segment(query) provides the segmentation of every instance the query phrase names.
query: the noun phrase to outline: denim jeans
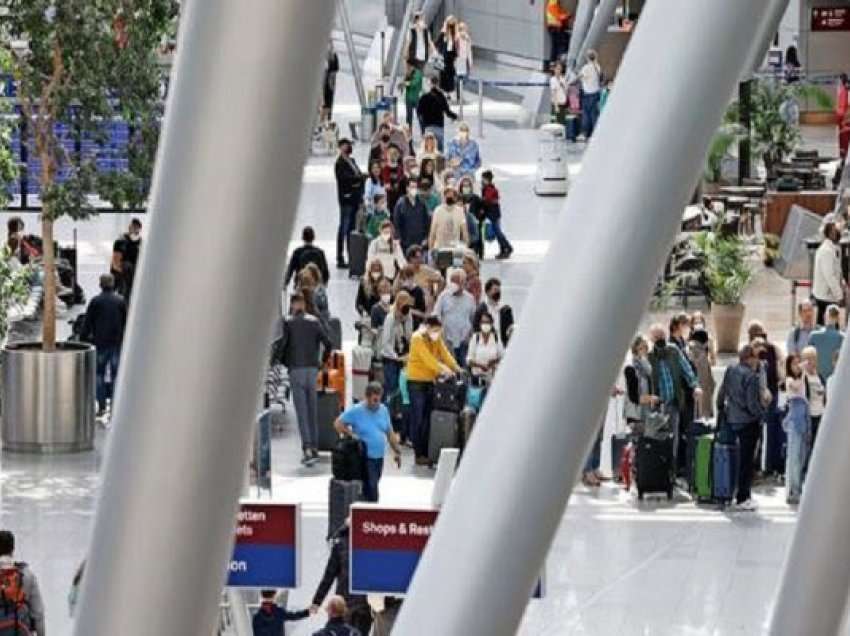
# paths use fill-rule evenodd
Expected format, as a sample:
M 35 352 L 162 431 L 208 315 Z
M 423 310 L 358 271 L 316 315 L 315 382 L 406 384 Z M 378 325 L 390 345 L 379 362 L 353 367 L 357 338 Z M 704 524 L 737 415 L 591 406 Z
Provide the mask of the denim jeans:
M 778 396 L 774 395 L 765 417 L 765 470 L 769 473 L 782 474 L 786 466 L 786 434 L 782 426 L 782 415 L 778 407 Z
M 363 485 L 363 491 L 364 501 L 371 502 L 378 502 L 379 498 L 379 491 L 378 486 L 382 473 L 384 461 L 383 457 L 377 459 L 367 458 L 365 464 L 365 477 Z
M 501 252 L 509 252 L 513 251 L 513 248 L 506 236 L 505 236 L 501 227 L 501 217 L 488 216 L 487 219 L 490 223 L 492 227 Z
M 388 403 L 390 396 L 398 390 L 399 384 L 399 376 L 402 368 L 400 363 L 396 360 L 385 357 L 383 359 L 383 399 L 384 403 Z
M 437 144 L 439 152 L 443 152 L 444 148 L 444 127 L 440 126 L 428 126 L 423 130 L 423 135 L 429 132 L 434 134 L 437 140 Z
M 587 473 L 595 471 L 599 469 L 601 464 L 601 445 L 603 437 L 603 429 L 600 427 L 598 434 L 585 463 L 583 472 Z
M 433 387 L 431 383 L 416 382 L 410 381 L 408 385 L 410 397 L 410 438 L 414 446 L 415 456 L 419 458 L 428 456 L 428 446 L 430 430 L 430 418 L 432 407 L 432 399 Z
M 356 216 L 359 206 L 359 202 L 351 204 L 340 204 L 340 214 L 337 238 L 337 262 L 345 261 L 345 254 L 348 250 L 350 234 L 355 229 Z
M 318 448 L 317 385 L 318 368 L 314 367 L 304 367 L 289 369 L 290 386 L 303 450 Z
M 804 475 L 804 468 L 809 453 L 808 432 L 798 432 L 792 429 L 787 432 L 787 447 L 785 473 L 786 479 L 787 497 L 794 497 L 799 498 L 802 494 Z
M 120 347 L 99 347 L 96 352 L 96 396 L 99 411 L 105 409 L 106 400 L 110 398 L 114 399 L 113 392 L 116 385 L 120 356 Z M 107 368 L 109 371 L 111 383 L 107 386 L 106 379 Z
M 593 135 L 599 115 L 600 92 L 595 93 L 582 93 L 581 97 L 582 117 L 582 126 L 585 137 L 588 139 Z
M 466 362 L 468 347 L 468 342 L 464 342 L 457 346 L 452 346 L 452 353 L 458 365 L 463 368 L 467 367 Z

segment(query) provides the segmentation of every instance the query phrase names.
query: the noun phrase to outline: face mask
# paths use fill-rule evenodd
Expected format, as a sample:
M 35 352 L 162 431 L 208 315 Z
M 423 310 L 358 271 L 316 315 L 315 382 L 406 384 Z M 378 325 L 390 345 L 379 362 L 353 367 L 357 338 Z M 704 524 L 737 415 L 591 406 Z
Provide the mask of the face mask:
M 449 283 L 447 287 L 448 292 L 453 295 L 459 292 L 460 291 L 460 287 L 455 283 Z
M 501 293 L 500 291 L 496 291 L 491 294 L 491 298 L 494 303 L 496 303 L 500 302 L 501 297 Z
M 417 189 L 409 189 L 408 191 L 408 195 L 411 199 L 415 199 L 416 198 L 418 193 Z
M 139 240 L 140 238 L 140 234 L 138 233 L 130 233 L 129 236 L 130 240 L 134 241 L 134 242 Z
M 666 340 L 665 338 L 661 338 L 655 341 L 655 347 L 658 349 L 663 349 L 666 345 Z
M 389 134 L 383 134 L 381 137 L 381 141 L 385 143 L 387 143 L 390 141 L 391 137 Z
M 429 332 L 429 336 L 431 340 L 435 342 L 439 340 L 441 335 L 439 331 L 435 332 Z
M 471 188 L 467 187 L 464 187 L 462 190 L 462 194 L 465 196 L 469 196 L 473 193 L 472 192 Z
M 446 197 L 445 201 L 448 206 L 452 206 L 456 203 L 456 199 L 453 197 Z
M 492 325 L 488 323 L 482 323 L 481 325 L 481 329 L 482 333 L 487 334 L 489 334 L 492 330 Z
M 349 146 L 344 146 L 341 150 L 342 154 L 347 156 L 351 154 L 352 150 L 353 149 Z
M 391 240 L 392 236 L 392 232 L 382 232 L 381 235 L 383 239 L 383 240 L 387 241 L 387 242 Z
M 379 272 L 371 272 L 370 275 L 371 279 L 374 280 L 379 280 L 382 276 L 383 275 Z
M 406 306 L 402 307 L 401 312 L 403 316 L 406 316 L 410 314 L 411 308 L 409 305 L 404 305 Z
M 389 294 L 382 294 L 380 298 L 381 298 L 381 302 L 386 305 L 389 305 L 391 301 L 391 295 Z

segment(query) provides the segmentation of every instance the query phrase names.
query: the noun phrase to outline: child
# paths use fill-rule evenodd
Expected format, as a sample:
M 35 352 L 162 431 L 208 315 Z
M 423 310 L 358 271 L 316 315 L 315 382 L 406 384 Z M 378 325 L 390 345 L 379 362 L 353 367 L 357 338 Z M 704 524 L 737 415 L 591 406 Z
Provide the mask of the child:
M 496 258 L 501 260 L 509 258 L 514 250 L 512 246 L 504 234 L 501 228 L 501 217 L 500 194 L 494 183 L 494 176 L 491 170 L 486 170 L 481 174 L 482 188 L 482 198 L 484 202 L 485 217 L 491 225 L 495 237 L 499 244 L 500 251 Z
M 800 358 L 797 354 L 790 354 L 786 360 L 786 374 L 785 387 L 787 394 L 787 414 L 783 421 L 783 428 L 787 435 L 786 468 L 786 481 L 787 491 L 786 502 L 790 505 L 795 505 L 799 503 L 802 492 L 804 469 L 809 451 L 810 420 L 808 400 L 806 396 L 806 382 Z
M 252 623 L 253 631 L 253 636 L 281 636 L 284 632 L 286 622 L 301 620 L 311 615 L 309 610 L 304 610 L 293 612 L 289 612 L 277 605 L 275 601 L 276 590 L 261 590 L 262 604 L 254 615 Z

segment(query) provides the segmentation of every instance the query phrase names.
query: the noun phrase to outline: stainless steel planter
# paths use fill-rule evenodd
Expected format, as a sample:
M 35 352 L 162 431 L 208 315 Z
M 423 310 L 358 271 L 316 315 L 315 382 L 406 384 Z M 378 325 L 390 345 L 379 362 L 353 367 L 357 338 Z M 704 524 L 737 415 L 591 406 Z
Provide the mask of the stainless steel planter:
M 56 351 L 49 353 L 42 352 L 40 343 L 16 343 L 3 349 L 2 433 L 3 447 L 6 451 L 44 454 L 87 451 L 93 448 L 95 421 L 95 378 L 96 356 L 95 349 L 90 345 L 74 343 L 57 343 Z

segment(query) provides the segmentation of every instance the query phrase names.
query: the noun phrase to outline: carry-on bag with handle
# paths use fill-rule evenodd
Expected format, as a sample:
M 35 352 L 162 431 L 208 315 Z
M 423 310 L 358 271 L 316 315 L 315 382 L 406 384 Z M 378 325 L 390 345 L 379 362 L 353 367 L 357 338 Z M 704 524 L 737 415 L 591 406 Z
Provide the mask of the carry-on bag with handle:
M 328 526 L 326 538 L 330 538 L 343 525 L 347 518 L 352 504 L 362 500 L 362 480 L 338 480 L 333 478 L 329 480 Z
M 338 438 L 332 452 L 332 472 L 334 479 L 343 481 L 360 480 L 364 477 L 365 451 L 362 441 L 346 435 Z
M 334 391 L 338 399 L 340 409 L 345 408 L 346 385 L 345 356 L 343 352 L 334 350 L 330 355 L 326 364 L 319 372 L 317 379 L 317 388 L 322 389 L 330 389 Z
M 428 452 L 428 458 L 432 465 L 437 463 L 439 459 L 440 453 L 443 448 L 459 448 L 459 416 L 457 411 L 451 411 L 433 410 L 431 415 Z
M 636 443 L 636 485 L 639 499 L 643 499 L 645 493 L 666 493 L 668 500 L 673 498 L 673 474 L 674 470 L 673 437 L 669 436 L 661 438 L 642 436 Z
M 367 257 L 369 244 L 369 240 L 367 236 L 360 232 L 352 232 L 349 236 L 349 276 L 353 278 L 357 278 L 361 277 L 365 274 Z
M 462 378 L 455 376 L 444 378 L 438 378 L 434 384 L 433 401 L 433 409 L 436 410 L 458 413 L 466 406 L 467 388 L 466 381 Z
M 339 416 L 341 410 L 338 396 L 336 392 L 330 389 L 323 388 L 317 390 L 317 413 L 318 435 L 318 450 L 325 451 L 332 451 L 339 436 L 334 427 L 334 423 Z
M 370 379 L 374 352 L 372 348 L 359 345 L 355 345 L 352 349 L 351 355 L 352 357 L 351 363 L 352 401 L 357 402 L 365 399 L 365 391 Z
M 694 481 L 692 485 L 692 490 L 698 501 L 705 503 L 713 500 L 711 474 L 712 470 L 714 434 L 706 434 L 698 437 L 696 441 L 696 447 L 694 461 Z
M 715 440 L 712 453 L 712 465 L 711 478 L 713 499 L 717 502 L 726 505 L 734 499 L 737 489 L 737 481 L 740 459 L 739 447 L 737 443 L 720 443 Z

